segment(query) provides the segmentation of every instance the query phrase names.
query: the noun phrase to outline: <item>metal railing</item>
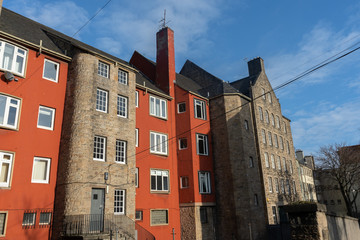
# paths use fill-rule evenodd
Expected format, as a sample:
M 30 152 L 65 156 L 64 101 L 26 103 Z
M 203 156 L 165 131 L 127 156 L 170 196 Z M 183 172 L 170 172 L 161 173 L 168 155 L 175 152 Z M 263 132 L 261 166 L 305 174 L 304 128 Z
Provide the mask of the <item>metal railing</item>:
M 109 235 L 122 237 L 126 237 L 126 239 L 136 239 L 140 240 L 142 239 L 155 240 L 155 238 L 152 234 L 142 227 L 134 222 L 133 220 L 124 215 L 104 214 L 106 215 L 98 214 L 83 214 L 79 215 L 69 215 L 65 216 L 62 225 L 61 236 L 76 236 L 99 235 Z M 147 236 L 145 238 L 140 236 Z

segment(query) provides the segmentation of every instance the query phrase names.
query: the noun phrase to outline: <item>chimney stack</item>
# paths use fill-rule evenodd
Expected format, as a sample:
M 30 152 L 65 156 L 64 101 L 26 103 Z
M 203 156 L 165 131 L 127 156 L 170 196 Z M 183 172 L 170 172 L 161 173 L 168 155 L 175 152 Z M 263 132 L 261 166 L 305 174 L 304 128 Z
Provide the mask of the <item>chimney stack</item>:
M 176 80 L 175 65 L 174 42 L 174 31 L 167 27 L 163 27 L 156 35 L 157 43 L 156 72 L 156 83 L 158 87 L 167 93 L 171 96 L 174 96 L 174 81 Z
M 253 59 L 248 62 L 248 66 L 249 76 L 252 76 L 258 74 L 263 71 L 265 71 L 264 64 L 264 62 L 262 58 L 258 57 L 254 59 Z
M 296 150 L 296 159 L 300 162 L 305 162 L 303 161 L 304 159 L 304 154 L 302 150 Z

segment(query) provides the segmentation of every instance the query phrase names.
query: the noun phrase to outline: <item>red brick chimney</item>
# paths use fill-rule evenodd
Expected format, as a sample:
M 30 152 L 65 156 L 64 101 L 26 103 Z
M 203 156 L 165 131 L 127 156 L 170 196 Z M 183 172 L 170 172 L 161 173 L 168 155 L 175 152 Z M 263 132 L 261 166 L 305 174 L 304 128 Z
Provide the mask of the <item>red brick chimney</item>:
M 174 43 L 174 31 L 167 27 L 163 27 L 156 35 L 157 43 L 156 71 L 156 83 L 158 87 L 170 95 L 174 97 L 174 82 L 176 78 L 175 67 Z

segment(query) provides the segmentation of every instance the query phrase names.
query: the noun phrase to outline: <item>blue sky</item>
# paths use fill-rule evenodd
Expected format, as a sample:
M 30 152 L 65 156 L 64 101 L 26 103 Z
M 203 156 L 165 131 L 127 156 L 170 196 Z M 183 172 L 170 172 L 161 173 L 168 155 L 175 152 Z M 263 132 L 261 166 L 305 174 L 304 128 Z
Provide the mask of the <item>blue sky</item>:
M 75 37 L 80 40 L 125 60 L 129 60 L 135 49 L 149 58 L 155 60 L 155 34 L 159 28 L 164 9 L 166 9 L 168 24 L 175 32 L 176 69 L 180 70 L 185 61 L 189 59 L 219 78 L 230 82 L 247 76 L 247 61 L 259 56 L 264 59 L 266 72 L 273 87 L 293 78 L 313 66 L 360 41 L 360 4 L 356 1 L 295 0 L 291 1 L 241 0 L 236 1 L 226 0 L 170 0 L 166 1 L 154 0 L 137 0 L 131 1 L 113 0 Z M 276 92 L 282 106 L 283 115 L 290 118 L 295 148 L 304 150 L 304 154 L 316 154 L 320 146 L 336 143 L 344 143 L 349 145 L 360 144 L 360 50 Z M 51 0 L 4 0 L 3 6 L 71 36 L 109 0 L 66 0 L 59 1 Z

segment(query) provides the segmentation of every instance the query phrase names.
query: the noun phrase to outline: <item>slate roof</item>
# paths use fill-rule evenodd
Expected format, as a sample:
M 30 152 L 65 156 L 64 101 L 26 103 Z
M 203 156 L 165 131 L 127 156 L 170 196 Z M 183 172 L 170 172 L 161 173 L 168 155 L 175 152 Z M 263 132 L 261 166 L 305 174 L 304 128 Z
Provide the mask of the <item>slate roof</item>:
M 68 36 L 51 28 L 25 17 L 10 10 L 2 7 L 0 18 L 0 31 L 2 31 L 37 45 L 39 45 L 41 39 L 42 41 L 42 46 L 48 49 L 56 52 L 61 54 L 65 54 L 64 48 L 54 41 L 54 37 L 61 39 L 65 42 L 73 46 L 89 52 L 93 52 L 106 57 L 115 61 L 120 62 L 126 65 L 131 66 L 128 62 L 100 50 L 75 39 Z
M 250 86 L 254 84 L 258 78 L 259 74 L 251 76 L 250 76 L 230 83 L 230 85 L 236 89 L 240 92 L 249 97 L 251 97 L 250 94 L 249 89 L 250 91 Z
M 155 85 L 153 81 L 151 80 L 145 75 L 141 72 L 139 70 L 136 75 L 136 83 L 142 86 L 145 84 L 145 88 L 146 87 L 161 93 L 165 95 L 169 95 Z

